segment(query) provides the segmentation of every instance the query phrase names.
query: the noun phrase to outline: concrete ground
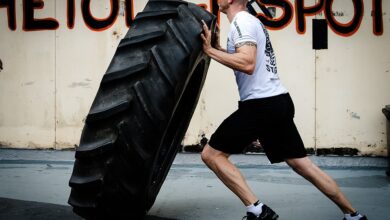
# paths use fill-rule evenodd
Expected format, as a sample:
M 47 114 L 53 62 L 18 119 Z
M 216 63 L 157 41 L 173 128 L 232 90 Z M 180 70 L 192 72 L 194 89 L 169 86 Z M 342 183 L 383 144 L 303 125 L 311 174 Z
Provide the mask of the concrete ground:
M 27 219 L 79 219 L 67 204 L 69 193 L 68 181 L 72 171 L 74 158 L 74 151 L 41 151 L 0 149 L 0 219 L 4 220 Z M 237 220 L 242 218 L 245 214 L 245 209 L 241 203 L 201 162 L 199 154 L 178 154 L 154 205 L 146 218 L 147 220 L 198 219 L 212 219 Z M 231 158 L 238 166 L 246 177 L 249 184 L 262 201 L 272 207 L 280 216 L 279 220 L 327 220 L 342 219 L 342 214 L 337 207 L 306 181 L 292 171 L 284 164 L 270 165 L 264 155 L 236 155 Z M 387 158 L 339 157 L 321 157 L 311 156 L 312 160 L 333 177 L 356 208 L 367 215 L 370 220 L 384 220 L 390 219 L 390 178 L 385 175 L 387 164 Z

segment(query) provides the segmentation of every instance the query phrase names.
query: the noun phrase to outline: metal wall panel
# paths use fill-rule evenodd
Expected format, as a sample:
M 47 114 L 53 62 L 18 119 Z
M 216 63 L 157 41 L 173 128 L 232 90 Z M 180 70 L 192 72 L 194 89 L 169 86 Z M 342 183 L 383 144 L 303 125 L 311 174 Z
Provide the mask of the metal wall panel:
M 378 37 L 373 34 L 373 23 L 371 15 L 372 6 L 371 1 L 364 1 L 364 16 L 360 27 L 354 35 L 347 37 L 341 36 L 329 30 L 329 50 L 318 50 L 316 63 L 317 81 L 317 125 L 317 148 L 344 147 L 358 149 L 364 154 L 386 155 L 386 141 L 385 126 L 386 120 L 381 110 L 385 105 L 390 103 L 390 58 L 389 54 L 390 46 L 390 36 L 388 32 L 390 27 L 390 20 L 387 14 L 390 7 L 390 1 L 383 1 L 384 34 Z M 337 20 L 342 23 L 347 23 L 352 19 L 354 12 L 352 1 L 335 1 L 333 5 Z M 323 13 L 320 17 L 324 17 Z
M 54 143 L 55 129 L 54 123 L 55 113 L 54 97 L 55 63 L 55 33 L 52 31 L 39 31 L 27 32 L 22 30 L 23 22 L 22 6 L 21 1 L 17 1 L 16 6 L 16 12 L 17 27 L 16 31 L 9 30 L 7 22 L 7 16 L 5 7 L 0 9 L 0 58 L 3 64 L 3 69 L 0 74 L 0 145 L 18 148 L 31 148 L 52 147 Z M 45 1 L 44 10 L 36 10 L 36 17 L 55 17 L 54 9 L 56 5 L 54 1 Z
M 52 17 L 58 21 L 60 27 L 55 30 L 23 31 L 23 0 L 16 0 L 17 29 L 13 31 L 8 28 L 7 8 L 0 8 L 0 55 L 4 68 L 0 73 L 0 144 L 10 147 L 49 148 L 68 148 L 78 144 L 85 117 L 95 96 L 102 77 L 111 59 L 120 40 L 126 33 L 128 29 L 125 23 L 124 0 L 120 0 L 120 12 L 113 26 L 106 30 L 94 31 L 87 27 L 81 13 L 81 0 L 76 0 L 75 23 L 72 30 L 67 25 L 67 1 L 44 1 L 43 9 L 35 9 L 35 18 L 43 18 Z M 390 103 L 390 57 L 387 52 L 390 48 L 389 30 L 390 20 L 388 13 L 390 6 L 389 1 L 382 1 L 384 29 L 383 35 L 377 36 L 373 34 L 372 0 L 364 0 L 364 15 L 362 23 L 354 35 L 346 37 L 334 33 L 333 29 L 328 27 L 328 49 L 320 50 L 313 50 L 312 18 L 325 19 L 324 13 L 315 15 L 306 16 L 306 32 L 300 35 L 296 29 L 295 1 L 289 1 L 294 8 L 291 23 L 282 29 L 269 31 L 275 52 L 282 81 L 292 95 L 296 109 L 295 121 L 307 148 L 320 148 L 347 147 L 357 149 L 364 154 L 384 155 L 386 153 L 385 118 L 381 112 L 383 106 Z M 202 136 L 209 138 L 221 122 L 237 108 L 238 94 L 233 71 L 212 60 L 207 79 L 198 105 L 183 143 L 187 145 L 198 144 Z M 354 13 L 352 1 L 333 1 L 333 12 L 338 22 L 345 23 L 349 22 Z M 98 18 L 105 18 L 111 11 L 109 0 L 92 0 L 91 5 L 91 13 Z M 221 44 L 225 45 L 230 22 L 221 13 Z M 134 1 L 134 14 L 141 11 L 146 4 L 146 0 Z M 210 9 L 210 0 L 193 0 L 194 3 L 202 4 Z M 312 6 L 320 0 L 304 1 L 305 6 Z M 283 10 L 276 9 L 276 18 L 283 16 Z

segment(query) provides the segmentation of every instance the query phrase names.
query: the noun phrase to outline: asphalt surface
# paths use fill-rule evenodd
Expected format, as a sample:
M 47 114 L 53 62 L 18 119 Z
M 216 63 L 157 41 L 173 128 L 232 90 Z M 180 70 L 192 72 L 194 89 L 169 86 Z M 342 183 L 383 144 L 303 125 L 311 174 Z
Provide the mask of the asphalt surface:
M 73 213 L 71 207 L 66 204 L 70 191 L 68 183 L 72 171 L 74 159 L 74 151 L 41 151 L 0 149 L 0 220 L 17 219 L 81 219 Z M 147 215 L 146 220 L 201 219 L 215 219 L 234 220 L 241 219 L 245 214 L 245 208 L 237 197 L 227 189 L 201 161 L 199 154 L 178 154 L 167 177 L 154 205 Z M 264 155 L 234 155 L 231 159 L 241 170 L 249 184 L 262 201 L 273 208 L 280 216 L 279 220 L 327 220 L 342 219 L 342 214 L 335 205 L 305 180 L 293 172 L 284 164 L 270 165 L 268 161 Z M 311 156 L 312 160 L 333 177 L 350 200 L 355 208 L 367 215 L 370 220 L 390 220 L 390 178 L 386 176 L 387 158 L 347 157 L 321 157 Z

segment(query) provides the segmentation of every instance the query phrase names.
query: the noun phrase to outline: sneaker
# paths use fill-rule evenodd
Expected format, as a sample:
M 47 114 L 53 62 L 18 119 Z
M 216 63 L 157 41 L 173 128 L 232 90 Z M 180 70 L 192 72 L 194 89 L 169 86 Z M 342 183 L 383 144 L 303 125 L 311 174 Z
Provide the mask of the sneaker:
M 272 209 L 265 205 L 263 205 L 262 208 L 262 212 L 259 217 L 254 214 L 249 212 L 247 212 L 247 216 L 244 216 L 243 219 L 250 220 L 277 220 L 279 216 L 275 213 Z
M 359 216 L 359 220 L 368 220 L 366 216 L 364 215 L 362 215 L 357 212 L 354 213 L 350 215 L 353 217 L 355 217 Z M 343 220 L 346 220 L 346 218 L 343 218 Z

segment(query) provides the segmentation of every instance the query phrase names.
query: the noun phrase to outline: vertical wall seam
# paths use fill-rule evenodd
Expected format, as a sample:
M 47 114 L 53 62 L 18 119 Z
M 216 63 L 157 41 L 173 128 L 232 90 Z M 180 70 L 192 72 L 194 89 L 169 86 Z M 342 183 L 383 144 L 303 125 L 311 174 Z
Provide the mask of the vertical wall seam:
M 54 149 L 57 149 L 57 76 L 56 78 L 57 72 L 57 28 L 54 32 Z M 58 0 L 55 0 L 54 3 L 54 17 L 58 17 L 56 15 L 57 6 L 56 8 L 56 1 Z
M 316 156 L 317 154 L 317 143 L 318 139 L 317 134 L 317 50 L 315 50 L 315 58 L 314 62 L 315 66 L 314 75 L 314 95 L 315 93 L 314 102 L 314 137 L 314 149 Z
M 317 144 L 318 140 L 317 131 L 317 106 L 317 68 L 317 50 L 315 50 L 314 64 L 315 68 L 314 73 L 314 96 L 315 94 L 314 101 L 314 138 L 314 150 L 316 156 L 317 154 Z M 315 14 L 315 18 L 317 19 L 318 18 L 318 14 Z M 315 2 L 317 5 L 318 1 L 318 0 L 316 0 Z

